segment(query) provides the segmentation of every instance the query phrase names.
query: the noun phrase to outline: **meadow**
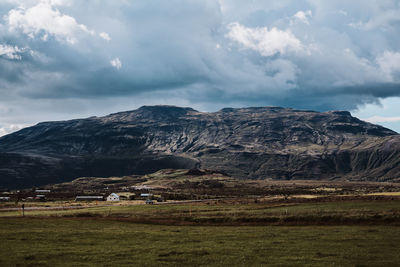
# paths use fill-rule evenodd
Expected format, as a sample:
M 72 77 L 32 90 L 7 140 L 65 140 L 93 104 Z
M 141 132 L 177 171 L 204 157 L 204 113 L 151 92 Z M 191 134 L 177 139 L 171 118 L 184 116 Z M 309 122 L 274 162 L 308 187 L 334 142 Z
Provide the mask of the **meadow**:
M 0 266 L 112 266 L 116 265 L 175 266 L 179 265 L 188 266 L 342 266 L 400 266 L 400 200 L 379 201 L 318 202 L 302 203 L 253 203 L 213 202 L 198 204 L 165 205 L 145 205 L 97 207 L 74 210 L 35 210 L 26 212 L 24 217 L 17 211 L 0 212 Z
M 126 205 L 96 206 L 78 209 L 34 210 L 25 210 L 24 215 L 28 217 L 72 217 L 105 218 L 141 223 L 184 225 L 252 225 L 256 224 L 295 225 L 303 225 L 371 224 L 400 224 L 400 200 L 372 200 L 338 201 L 321 202 L 321 199 L 312 199 L 307 202 L 282 202 L 284 201 L 261 203 L 254 203 L 254 200 L 237 202 L 233 200 L 208 201 L 200 203 L 166 204 L 150 205 Z M 22 216 L 21 210 L 8 211 L 0 211 L 0 217 L 18 217 Z
M 258 266 L 262 265 L 281 266 L 397 266 L 400 262 L 399 246 L 400 238 L 399 228 L 395 226 L 175 226 L 142 224 L 120 221 L 100 219 L 21 218 L 6 219 L 2 218 L 0 230 L 0 266 L 114 266 L 118 265 L 171 266 Z

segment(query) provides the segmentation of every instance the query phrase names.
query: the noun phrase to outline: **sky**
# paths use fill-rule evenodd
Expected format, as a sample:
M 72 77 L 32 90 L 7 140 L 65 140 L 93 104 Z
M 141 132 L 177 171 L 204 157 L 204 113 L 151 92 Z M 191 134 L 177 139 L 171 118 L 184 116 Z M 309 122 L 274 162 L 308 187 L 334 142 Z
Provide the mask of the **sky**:
M 247 0 L 112 0 L 0 0 L 0 136 L 40 122 L 98 116 L 121 111 L 132 110 L 144 105 L 164 104 L 168 105 L 189 106 L 201 111 L 216 111 L 224 107 L 277 106 L 320 111 L 337 110 L 348 110 L 361 119 L 382 125 L 400 132 L 400 0 L 331 0 Z

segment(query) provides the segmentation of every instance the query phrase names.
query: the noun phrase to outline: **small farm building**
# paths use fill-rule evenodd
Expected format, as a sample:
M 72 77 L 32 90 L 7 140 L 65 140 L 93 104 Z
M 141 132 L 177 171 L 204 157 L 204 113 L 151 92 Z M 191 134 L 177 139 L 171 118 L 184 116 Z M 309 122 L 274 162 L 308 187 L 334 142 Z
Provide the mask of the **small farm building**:
M 120 197 L 116 194 L 115 193 L 111 193 L 107 198 L 107 201 L 120 201 Z

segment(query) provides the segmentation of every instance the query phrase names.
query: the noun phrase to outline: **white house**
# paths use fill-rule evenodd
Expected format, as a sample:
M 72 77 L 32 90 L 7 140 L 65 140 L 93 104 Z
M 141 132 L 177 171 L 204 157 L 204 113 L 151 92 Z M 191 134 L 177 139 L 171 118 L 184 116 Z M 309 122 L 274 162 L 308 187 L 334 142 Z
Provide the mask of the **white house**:
M 120 201 L 120 199 L 118 195 L 114 193 L 112 193 L 107 197 L 107 201 Z

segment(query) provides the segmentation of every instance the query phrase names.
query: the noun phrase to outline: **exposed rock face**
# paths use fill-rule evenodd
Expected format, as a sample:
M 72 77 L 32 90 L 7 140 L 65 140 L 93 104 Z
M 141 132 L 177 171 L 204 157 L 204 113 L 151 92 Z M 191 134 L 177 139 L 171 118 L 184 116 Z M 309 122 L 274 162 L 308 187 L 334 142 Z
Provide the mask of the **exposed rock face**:
M 0 138 L 0 186 L 9 187 L 22 187 L 67 181 L 82 176 L 93 176 L 102 177 L 149 173 L 165 168 L 190 168 L 199 167 L 221 171 L 238 178 L 274 179 L 342 179 L 391 181 L 400 179 L 400 136 L 388 129 L 362 121 L 351 116 L 349 112 L 341 111 L 323 112 L 303 111 L 274 107 L 248 108 L 238 109 L 226 108 L 214 113 L 203 113 L 192 109 L 169 106 L 144 106 L 137 110 L 112 114 L 108 116 L 57 122 L 44 122 Z

